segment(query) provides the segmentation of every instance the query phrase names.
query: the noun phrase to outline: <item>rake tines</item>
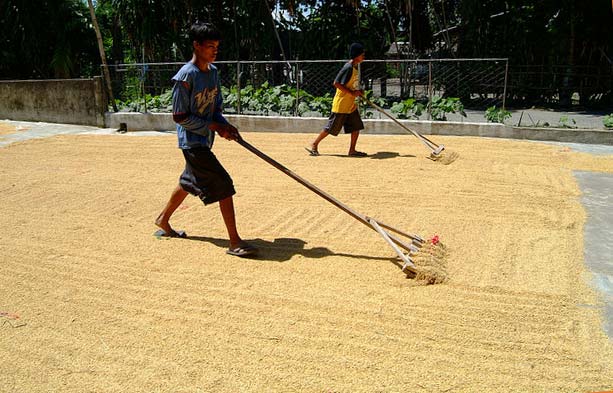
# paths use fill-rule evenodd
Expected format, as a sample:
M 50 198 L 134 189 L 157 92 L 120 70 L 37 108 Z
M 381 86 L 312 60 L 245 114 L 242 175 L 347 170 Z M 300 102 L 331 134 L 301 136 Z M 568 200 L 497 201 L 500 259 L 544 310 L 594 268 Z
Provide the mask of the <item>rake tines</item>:
M 373 218 L 367 218 L 367 220 L 370 224 L 383 238 L 392 248 L 404 263 L 400 270 L 409 275 L 418 273 L 417 267 L 411 257 L 411 255 L 418 252 L 423 245 L 423 241 L 419 236 L 406 234 L 394 228 L 379 222 Z M 406 243 L 395 235 L 389 233 L 383 229 L 383 227 L 405 236 L 411 239 L 410 243 Z M 408 253 L 403 252 L 399 247 L 404 248 Z

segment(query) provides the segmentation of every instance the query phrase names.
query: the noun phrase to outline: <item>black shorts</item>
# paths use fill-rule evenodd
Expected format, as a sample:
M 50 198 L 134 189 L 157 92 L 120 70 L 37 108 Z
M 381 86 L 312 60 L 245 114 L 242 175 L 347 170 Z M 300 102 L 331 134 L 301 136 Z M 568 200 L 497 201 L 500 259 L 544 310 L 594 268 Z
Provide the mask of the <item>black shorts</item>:
M 332 112 L 324 129 L 325 131 L 334 136 L 338 135 L 342 127 L 344 126 L 344 133 L 351 133 L 365 128 L 359 114 L 357 109 L 350 114 L 342 113 L 336 113 Z
M 203 201 L 205 205 L 217 202 L 235 194 L 235 191 L 231 177 L 219 162 L 211 150 L 207 147 L 197 147 L 199 148 L 186 149 L 182 150 L 186 162 L 184 170 L 180 177 L 179 183 L 183 190 L 198 197 Z

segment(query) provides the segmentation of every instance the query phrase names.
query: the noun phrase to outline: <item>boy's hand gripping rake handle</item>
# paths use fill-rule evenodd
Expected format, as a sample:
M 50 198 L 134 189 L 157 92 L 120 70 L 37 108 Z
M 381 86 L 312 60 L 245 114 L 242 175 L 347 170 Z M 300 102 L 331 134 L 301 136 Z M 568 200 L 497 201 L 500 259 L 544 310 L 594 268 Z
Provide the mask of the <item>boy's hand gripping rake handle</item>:
M 365 97 L 361 97 L 367 104 L 371 106 L 379 112 L 383 114 L 392 120 L 402 128 L 417 137 L 423 144 L 429 148 L 434 156 L 438 156 L 444 149 L 444 145 L 438 145 L 419 133 L 407 127 L 387 112 L 382 108 L 371 101 Z
M 416 235 L 405 233 L 378 221 L 373 218 L 368 217 L 357 212 L 307 181 L 253 146 L 240 137 L 236 141 L 241 145 L 265 161 L 281 171 L 321 197 L 331 203 L 362 223 L 378 232 L 393 249 L 404 262 L 402 269 L 405 273 L 417 273 L 416 268 L 409 255 L 400 250 L 399 246 L 410 252 L 417 252 L 424 242 L 422 238 Z M 393 234 L 384 230 L 386 229 L 411 239 L 411 243 L 407 243 Z

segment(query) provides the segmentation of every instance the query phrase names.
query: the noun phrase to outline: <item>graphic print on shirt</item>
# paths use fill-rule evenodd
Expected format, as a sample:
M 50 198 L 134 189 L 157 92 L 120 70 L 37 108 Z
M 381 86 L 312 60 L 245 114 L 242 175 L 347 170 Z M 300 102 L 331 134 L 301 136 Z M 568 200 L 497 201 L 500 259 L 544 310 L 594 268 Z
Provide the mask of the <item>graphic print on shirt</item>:
M 360 88 L 360 69 L 356 67 L 354 67 L 354 71 L 352 75 L 351 81 L 352 83 L 351 88 L 354 90 L 359 90 Z M 355 78 L 355 79 L 353 78 L 354 76 Z
M 201 92 L 196 93 L 195 96 L 196 110 L 198 114 L 204 114 L 205 112 L 213 112 L 213 106 L 215 102 L 215 98 L 217 95 L 218 90 L 216 86 L 213 88 L 206 88 Z M 207 111 L 207 107 L 211 108 Z

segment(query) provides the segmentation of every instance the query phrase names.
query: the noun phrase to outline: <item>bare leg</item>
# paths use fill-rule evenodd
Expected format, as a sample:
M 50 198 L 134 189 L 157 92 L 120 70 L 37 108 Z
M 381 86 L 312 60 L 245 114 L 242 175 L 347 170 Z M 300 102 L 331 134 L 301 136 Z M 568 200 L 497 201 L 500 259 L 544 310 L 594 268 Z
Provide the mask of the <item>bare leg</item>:
M 167 233 L 169 234 L 175 232 L 172 228 L 169 223 L 170 218 L 174 212 L 181 204 L 188 194 L 188 193 L 179 186 L 181 185 L 177 185 L 177 187 L 173 191 L 170 198 L 167 203 L 164 209 L 156 219 L 155 224 Z
M 318 151 L 318 146 L 321 141 L 329 135 L 328 131 L 322 130 L 315 140 L 312 144 L 311 146 L 314 151 Z
M 351 154 L 356 152 L 356 146 L 357 142 L 360 132 L 361 131 L 357 130 L 351 133 L 351 138 L 349 152 L 347 153 Z
M 236 225 L 235 214 L 233 203 L 233 197 L 231 196 L 226 198 L 219 201 L 219 205 L 224 222 L 226 226 L 230 241 L 230 248 L 232 249 L 240 246 L 244 244 L 237 231 Z

